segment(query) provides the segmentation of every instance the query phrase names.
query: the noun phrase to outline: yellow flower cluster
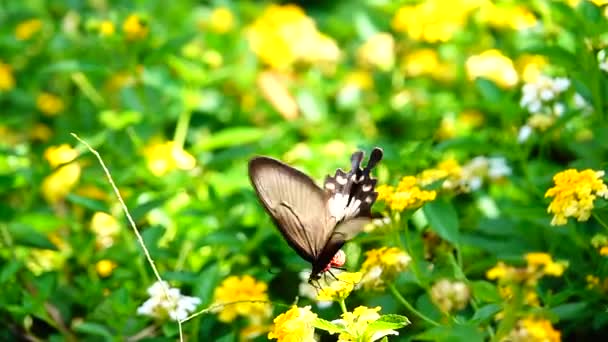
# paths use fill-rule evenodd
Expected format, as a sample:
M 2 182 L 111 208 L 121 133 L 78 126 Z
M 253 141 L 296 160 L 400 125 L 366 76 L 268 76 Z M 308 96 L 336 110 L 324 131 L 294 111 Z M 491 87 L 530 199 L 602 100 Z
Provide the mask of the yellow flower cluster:
M 504 264 L 503 262 L 500 262 L 495 266 L 486 272 L 486 277 L 491 280 L 497 280 L 506 283 L 514 282 L 519 283 L 524 283 L 528 285 L 533 285 L 537 283 L 540 278 L 546 275 L 556 277 L 561 276 L 565 270 L 566 264 L 559 262 L 555 262 L 549 254 L 535 252 L 537 253 L 528 253 L 524 256 L 527 262 L 527 267 L 523 268 L 518 268 Z
M 436 50 L 428 48 L 414 50 L 405 55 L 401 63 L 401 69 L 408 77 L 414 77 L 429 76 L 439 81 L 451 81 L 455 76 L 455 72 L 456 70 L 454 66 L 441 60 Z
M 41 30 L 43 22 L 39 19 L 29 19 L 24 21 L 23 21 L 18 24 L 15 29 L 15 36 L 17 40 L 28 40 L 34 35 Z
M 366 289 L 382 289 L 386 282 L 391 282 L 397 275 L 405 270 L 411 261 L 411 257 L 406 252 L 394 247 L 381 247 L 381 248 L 369 250 L 365 253 L 366 258 L 361 267 L 361 273 L 363 273 L 362 284 Z
M 97 272 L 100 277 L 105 278 L 110 276 L 115 268 L 117 267 L 117 265 L 114 261 L 107 259 L 103 259 L 99 261 L 98 261 L 95 266 Z
M 146 22 L 136 14 L 132 14 L 127 17 L 123 23 L 122 28 L 126 38 L 131 41 L 140 40 L 144 39 L 148 34 L 149 28 Z
M 344 312 L 341 319 L 334 322 L 344 327 L 346 331 L 339 334 L 338 341 L 342 342 L 353 341 L 375 341 L 387 335 L 398 335 L 397 331 L 391 329 L 368 331 L 370 325 L 381 317 L 379 313 L 381 307 L 370 308 L 363 306 L 359 306 L 351 312 Z
M 407 33 L 412 39 L 430 42 L 445 42 L 451 39 L 455 33 L 459 31 L 466 23 L 470 13 L 480 5 L 485 0 L 456 0 L 452 1 L 438 0 L 428 0 L 415 5 L 407 5 L 400 8 L 396 13 L 392 21 L 392 26 L 395 31 Z
M 393 37 L 390 33 L 381 32 L 370 37 L 357 51 L 357 57 L 360 64 L 364 66 L 370 66 L 386 72 L 393 68 L 395 60 L 395 42 Z
M 319 301 L 341 301 L 347 298 L 353 290 L 357 284 L 361 281 L 362 273 L 358 272 L 351 273 L 349 272 L 345 272 L 337 275 L 337 279 L 329 284 L 329 286 L 323 287 L 319 292 L 317 299 Z
M 388 185 L 382 185 L 377 188 L 378 196 L 378 201 L 384 201 L 389 206 L 391 210 L 398 211 L 402 211 L 411 209 L 415 209 L 421 206 L 425 203 L 434 200 L 436 197 L 436 192 L 424 190 L 419 187 L 418 184 L 417 178 L 413 176 L 405 176 L 400 181 L 396 188 Z
M 466 68 L 469 79 L 473 80 L 479 77 L 483 77 L 492 81 L 503 88 L 509 88 L 514 86 L 519 82 L 519 77 L 512 60 L 506 56 L 503 55 L 499 50 L 491 49 L 470 57 L 466 60 Z
M 118 235 L 120 231 L 120 225 L 114 216 L 108 214 L 104 212 L 95 212 L 91 220 L 90 228 L 93 233 L 95 233 L 96 239 L 96 243 L 99 248 L 107 248 L 113 245 L 115 239 Z
M 298 62 L 309 63 L 334 62 L 339 58 L 340 52 L 335 42 L 329 37 L 319 32 L 314 21 L 299 7 L 295 5 L 270 5 L 263 13 L 247 30 L 247 36 L 251 49 L 263 62 L 273 68 L 280 69 L 287 69 Z
M 270 305 L 264 302 L 269 300 L 267 293 L 267 285 L 248 275 L 240 277 L 238 276 L 231 276 L 227 278 L 215 289 L 214 296 L 214 305 L 220 306 L 217 310 L 219 313 L 218 317 L 220 321 L 227 322 L 231 322 L 239 316 L 248 317 L 251 322 L 257 323 L 261 322 L 270 317 L 272 310 Z
M 314 336 L 314 328 L 313 323 L 318 316 L 310 310 L 310 306 L 300 308 L 294 305 L 286 312 L 281 314 L 274 319 L 274 326 L 268 335 L 268 339 L 276 339 L 280 342 L 311 342 L 315 341 Z
M 62 166 L 42 180 L 41 191 L 45 199 L 50 203 L 56 203 L 64 198 L 69 193 L 79 180 L 81 169 L 80 165 L 76 162 L 72 162 L 78 155 L 77 151 L 66 144 L 58 146 L 51 146 L 44 151 L 44 156 L 52 167 Z
M 113 35 L 115 32 L 115 27 L 113 22 L 109 20 L 104 20 L 99 24 L 99 28 L 98 28 L 100 36 L 104 37 L 108 37 Z
M 15 79 L 13 75 L 11 66 L 0 61 L 0 92 L 5 91 L 9 91 L 14 88 L 15 84 Z
M 520 5 L 504 4 L 495 4 L 489 0 L 480 9 L 479 15 L 482 22 L 486 23 L 490 26 L 500 29 L 513 29 L 517 30 L 529 28 L 535 26 L 537 22 L 537 19 L 533 13 L 526 7 Z
M 529 318 L 524 318 L 518 321 L 516 326 L 509 334 L 505 340 L 516 342 L 561 342 L 561 333 L 553 327 L 550 321 L 541 318 L 527 317 Z
M 195 158 L 181 147 L 177 145 L 174 141 L 169 141 L 162 143 L 156 143 L 149 146 L 143 151 L 146 158 L 148 168 L 154 175 L 159 176 L 164 175 L 170 171 L 175 169 L 186 170 L 190 170 L 194 168 L 196 164 Z
M 233 14 L 228 7 L 216 7 L 212 12 L 210 16 L 208 25 L 211 30 L 216 33 L 220 34 L 224 34 L 230 32 L 234 27 L 235 23 L 235 19 Z
M 57 96 L 50 93 L 43 92 L 39 94 L 36 100 L 36 105 L 39 110 L 45 115 L 52 116 L 57 114 L 63 111 L 65 106 L 62 100 Z
M 548 212 L 554 215 L 550 225 L 566 225 L 568 217 L 573 217 L 580 221 L 585 221 L 589 219 L 591 211 L 594 207 L 594 200 L 598 197 L 608 198 L 608 188 L 602 179 L 604 175 L 604 171 L 596 171 L 589 169 L 580 172 L 575 169 L 570 169 L 557 173 L 553 178 L 555 186 L 551 188 L 545 193 L 545 197 L 552 197 L 553 199 L 548 208 Z

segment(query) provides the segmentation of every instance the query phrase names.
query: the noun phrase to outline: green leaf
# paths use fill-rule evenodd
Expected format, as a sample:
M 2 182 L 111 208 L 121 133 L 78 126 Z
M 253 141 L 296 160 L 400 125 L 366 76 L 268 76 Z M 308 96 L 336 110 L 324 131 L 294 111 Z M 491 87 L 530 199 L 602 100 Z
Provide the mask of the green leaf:
M 74 330 L 77 332 L 88 335 L 98 336 L 102 337 L 104 341 L 113 341 L 113 335 L 111 331 L 105 326 L 101 324 L 89 322 L 82 322 L 74 325 Z
M 470 321 L 471 323 L 480 324 L 486 323 L 490 321 L 494 316 L 496 314 L 501 311 L 502 307 L 497 304 L 490 304 L 483 306 L 477 310 L 473 316 Z
M 298 91 L 296 99 L 298 106 L 301 110 L 304 117 L 313 122 L 319 122 L 324 116 L 327 111 L 325 103 L 321 101 L 320 97 L 315 95 L 313 92 L 305 89 Z
M 576 302 L 572 303 L 568 303 L 564 304 L 551 308 L 551 312 L 558 316 L 561 321 L 572 320 L 580 317 L 583 313 L 588 311 L 587 308 L 588 304 L 585 302 Z
M 208 137 L 201 139 L 200 143 L 197 144 L 194 149 L 198 151 L 199 150 L 208 151 L 221 148 L 233 147 L 250 143 L 257 141 L 266 135 L 268 131 L 253 127 L 231 127 L 215 133 Z
M 503 301 L 495 285 L 491 283 L 486 281 L 481 280 L 479 281 L 475 281 L 471 282 L 472 289 L 474 297 L 482 302 L 498 302 Z
M 57 247 L 48 239 L 46 235 L 27 225 L 18 223 L 15 223 L 8 226 L 8 231 L 11 236 L 13 240 L 14 244 L 18 245 L 31 247 L 45 249 L 57 250 Z
M 341 326 L 326 320 L 320 318 L 316 318 L 314 322 L 314 324 L 315 328 L 329 332 L 330 334 L 341 333 L 345 331 L 345 328 Z
M 141 122 L 143 116 L 140 112 L 134 111 L 123 111 L 119 112 L 112 110 L 103 110 L 99 115 L 99 119 L 102 124 L 107 127 L 113 130 L 121 130 L 127 127 Z
M 459 244 L 459 226 L 457 213 L 452 204 L 444 200 L 437 200 L 428 203 L 423 207 L 423 211 L 429 222 L 432 230 L 436 232 L 442 238 L 454 244 Z
M 469 325 L 457 325 L 455 326 L 440 326 L 434 327 L 422 333 L 415 336 L 415 340 L 431 341 L 454 342 L 480 342 L 484 341 L 484 334 L 477 327 Z
M 503 91 L 493 82 L 487 79 L 483 78 L 475 78 L 475 84 L 478 90 L 485 100 L 490 103 L 499 103 L 503 95 Z
M 392 330 L 401 328 L 407 325 L 411 324 L 408 318 L 404 316 L 395 314 L 388 314 L 382 316 L 377 320 L 369 324 L 366 333 L 371 335 L 375 332 L 383 330 Z
M 70 203 L 76 204 L 93 211 L 97 211 L 108 212 L 109 210 L 108 206 L 105 202 L 81 196 L 74 194 L 69 194 L 66 198 Z

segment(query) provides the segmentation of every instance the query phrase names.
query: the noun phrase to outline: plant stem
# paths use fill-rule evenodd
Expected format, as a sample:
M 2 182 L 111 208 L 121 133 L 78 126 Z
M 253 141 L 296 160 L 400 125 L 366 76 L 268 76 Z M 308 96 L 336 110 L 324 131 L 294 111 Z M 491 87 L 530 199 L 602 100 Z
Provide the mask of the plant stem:
M 346 302 L 342 299 L 338 301 L 338 302 L 343 313 L 346 313 L 347 311 L 345 303 Z
M 389 284 L 389 288 L 397 300 L 401 303 L 410 311 L 415 315 L 426 322 L 434 326 L 439 326 L 441 325 L 437 322 L 428 317 L 417 310 L 401 295 L 395 287 L 393 283 Z
M 409 229 L 406 223 L 405 225 L 405 233 L 406 245 L 407 251 L 412 257 L 411 267 L 417 282 L 422 286 L 422 282 L 416 259 L 413 252 L 409 235 Z

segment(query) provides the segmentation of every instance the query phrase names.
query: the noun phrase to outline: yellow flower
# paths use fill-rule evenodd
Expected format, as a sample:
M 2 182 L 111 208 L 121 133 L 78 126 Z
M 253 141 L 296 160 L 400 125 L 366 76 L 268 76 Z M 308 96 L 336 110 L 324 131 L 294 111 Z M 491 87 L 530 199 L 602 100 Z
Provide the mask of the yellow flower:
M 108 20 L 105 20 L 100 23 L 99 28 L 99 33 L 102 37 L 106 37 L 111 36 L 115 33 L 115 27 L 112 21 Z
M 253 340 L 261 336 L 270 330 L 270 326 L 266 325 L 258 324 L 252 324 L 242 329 L 239 333 L 239 340 L 242 341 L 248 341 Z
M 491 49 L 492 50 L 487 50 L 478 55 L 474 55 L 468 58 L 466 62 L 466 68 L 469 79 L 473 80 L 479 77 L 487 78 L 503 88 L 507 88 L 512 87 L 518 83 L 519 79 L 512 60 L 502 54 L 499 50 Z
M 44 114 L 50 116 L 56 115 L 64 110 L 64 104 L 62 100 L 58 96 L 49 93 L 44 92 L 39 94 L 36 100 L 36 104 L 38 109 Z
M 515 62 L 515 66 L 522 80 L 526 83 L 535 83 L 540 75 L 542 75 L 543 68 L 549 63 L 546 57 L 541 55 L 521 55 Z
M 608 198 L 608 189 L 601 178 L 604 176 L 604 171 L 596 171 L 589 169 L 580 172 L 575 169 L 570 169 L 557 173 L 553 178 L 555 186 L 551 188 L 545 193 L 545 197 L 554 197 L 548 208 L 548 212 L 554 215 L 550 225 L 566 225 L 568 217 L 573 217 L 580 221 L 586 221 L 590 217 L 591 211 L 594 207 L 594 200 L 598 197 Z
M 381 309 L 380 307 L 370 308 L 363 306 L 359 306 L 352 311 L 354 312 L 344 312 L 341 319 L 333 322 L 343 326 L 347 331 L 340 333 L 338 341 L 340 342 L 353 341 L 375 341 L 387 335 L 398 335 L 397 331 L 390 329 L 375 331 L 367 331 L 370 324 L 376 321 L 381 317 L 378 313 Z
M 196 165 L 196 159 L 173 141 L 168 141 L 166 142 L 153 144 L 147 147 L 144 152 L 149 170 L 156 176 L 161 176 L 174 169 L 187 170 L 193 169 Z
M 15 84 L 15 80 L 13 75 L 11 66 L 0 61 L 0 92 L 5 91 L 9 91 L 14 88 Z
M 594 275 L 590 274 L 589 274 L 586 276 L 587 288 L 591 289 L 596 287 L 599 286 L 600 282 L 600 278 Z
M 357 57 L 360 64 L 366 66 L 368 65 L 377 68 L 382 71 L 388 71 L 392 69 L 394 64 L 395 44 L 394 39 L 391 34 L 382 32 L 370 37 L 357 51 Z
M 335 42 L 330 38 L 317 31 L 315 23 L 311 18 L 307 16 L 301 8 L 295 5 L 269 5 L 262 14 L 247 30 L 247 39 L 252 50 L 261 60 L 265 64 L 277 69 L 287 69 L 299 62 L 310 63 L 333 62 L 337 60 L 340 52 Z
M 212 31 L 219 34 L 223 34 L 229 32 L 233 29 L 234 25 L 234 16 L 232 12 L 228 8 L 224 7 L 218 7 L 213 10 L 211 14 L 210 21 L 210 27 Z
M 79 179 L 81 171 L 81 166 L 77 163 L 74 162 L 63 166 L 56 170 L 48 176 L 43 179 L 41 186 L 41 192 L 46 201 L 50 203 L 56 203 L 64 198 L 69 194 L 71 190 L 77 183 Z
M 144 39 L 148 34 L 149 28 L 147 23 L 143 20 L 136 14 L 130 14 L 123 23 L 123 31 L 127 39 L 132 41 Z
M 517 30 L 529 28 L 537 24 L 537 19 L 529 9 L 523 6 L 503 5 L 496 5 L 489 1 L 481 7 L 480 14 L 481 21 L 487 23 L 491 26 L 500 29 L 509 28 Z
M 432 75 L 438 67 L 440 63 L 438 53 L 433 49 L 426 48 L 422 49 L 415 50 L 406 55 L 404 61 L 403 68 L 404 66 L 404 72 L 409 76 L 415 77 L 419 76 L 428 75 Z
M 337 275 L 337 279 L 329 284 L 329 286 L 322 288 L 319 292 L 317 299 L 319 301 L 340 301 L 346 299 L 350 294 L 353 290 L 356 285 L 361 281 L 362 276 L 362 272 L 356 272 L 352 273 L 348 272 L 344 272 Z
M 441 279 L 432 286 L 430 293 L 431 299 L 440 310 L 445 313 L 464 309 L 468 304 L 470 297 L 470 290 L 464 282 L 458 281 L 451 281 L 447 279 Z
M 535 272 L 539 270 L 544 274 L 558 277 L 562 275 L 565 269 L 564 263 L 554 262 L 549 254 L 545 253 L 538 253 L 527 253 L 525 256 L 529 268 L 531 268 L 531 272 Z
M 20 22 L 15 29 L 15 36 L 17 40 L 27 40 L 29 39 L 38 32 L 39 32 L 42 27 L 42 21 L 38 19 L 31 19 Z
M 600 255 L 603 256 L 607 256 L 608 254 L 608 246 L 602 246 L 599 251 Z
M 390 186 L 379 186 L 377 191 L 379 192 L 378 200 L 383 200 L 392 210 L 401 211 L 418 208 L 428 201 L 434 200 L 436 196 L 436 192 L 434 191 L 421 190 L 418 186 L 416 177 L 412 176 L 405 176 L 400 181 L 396 189 Z
M 241 276 L 231 276 L 227 278 L 215 289 L 214 296 L 214 305 L 219 305 L 219 313 L 218 317 L 220 321 L 227 322 L 231 322 L 239 316 L 248 317 L 253 323 L 260 323 L 272 314 L 271 306 L 263 301 L 268 301 L 267 286 L 265 283 L 258 281 L 249 275 Z
M 516 326 L 509 334 L 506 339 L 507 340 L 515 342 L 561 342 L 561 333 L 557 330 L 555 330 L 550 321 L 540 318 L 527 317 L 518 321 Z
M 487 271 L 486 272 L 486 278 L 490 280 L 501 280 L 507 278 L 507 277 L 510 272 L 510 271 L 509 267 L 502 262 L 499 262 L 498 264 Z
M 314 328 L 313 323 L 318 316 L 310 310 L 310 306 L 300 308 L 294 305 L 286 312 L 281 314 L 274 319 L 274 326 L 272 330 L 268 335 L 268 339 L 276 339 L 280 342 L 310 342 L 315 341 L 314 336 Z
M 120 225 L 114 216 L 108 214 L 103 212 L 95 212 L 91 220 L 90 227 L 91 231 L 95 233 L 97 245 L 102 248 L 107 248 L 113 245 L 115 239 L 119 233 L 120 229 Z
M 98 261 L 96 264 L 96 270 L 99 276 L 103 278 L 110 276 L 115 268 L 117 267 L 117 265 L 114 261 L 106 259 L 105 259 Z
M 32 129 L 30 135 L 33 139 L 38 140 L 43 142 L 47 142 L 53 134 L 50 128 L 46 125 L 42 123 L 36 123 Z
M 430 42 L 444 42 L 449 40 L 465 25 L 471 11 L 477 8 L 484 1 L 478 0 L 456 0 L 448 2 L 441 0 L 428 0 L 415 5 L 407 5 L 400 8 L 396 13 L 392 21 L 392 26 L 395 31 L 407 33 L 412 39 Z
M 399 273 L 404 271 L 411 261 L 411 257 L 406 252 L 394 247 L 381 247 L 381 248 L 370 250 L 365 253 L 366 258 L 361 267 L 361 273 L 363 273 L 362 283 L 365 288 L 370 289 L 382 289 L 386 282 L 391 282 Z
M 52 168 L 54 168 L 60 165 L 73 161 L 78 155 L 78 151 L 70 146 L 69 144 L 64 144 L 57 146 L 51 146 L 47 148 L 44 152 L 44 157 L 49 163 Z

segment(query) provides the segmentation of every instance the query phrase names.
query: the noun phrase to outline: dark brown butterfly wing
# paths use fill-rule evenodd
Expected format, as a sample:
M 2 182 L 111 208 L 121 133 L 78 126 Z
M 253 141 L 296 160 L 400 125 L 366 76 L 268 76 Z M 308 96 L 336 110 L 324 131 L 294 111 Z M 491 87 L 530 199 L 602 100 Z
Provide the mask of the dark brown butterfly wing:
M 303 173 L 277 160 L 266 157 L 256 157 L 249 161 L 249 176 L 252 184 L 260 200 L 287 242 L 304 259 L 312 263 L 316 261 L 323 250 L 335 225 L 329 219 L 327 213 L 327 194 L 315 184 L 313 180 Z

